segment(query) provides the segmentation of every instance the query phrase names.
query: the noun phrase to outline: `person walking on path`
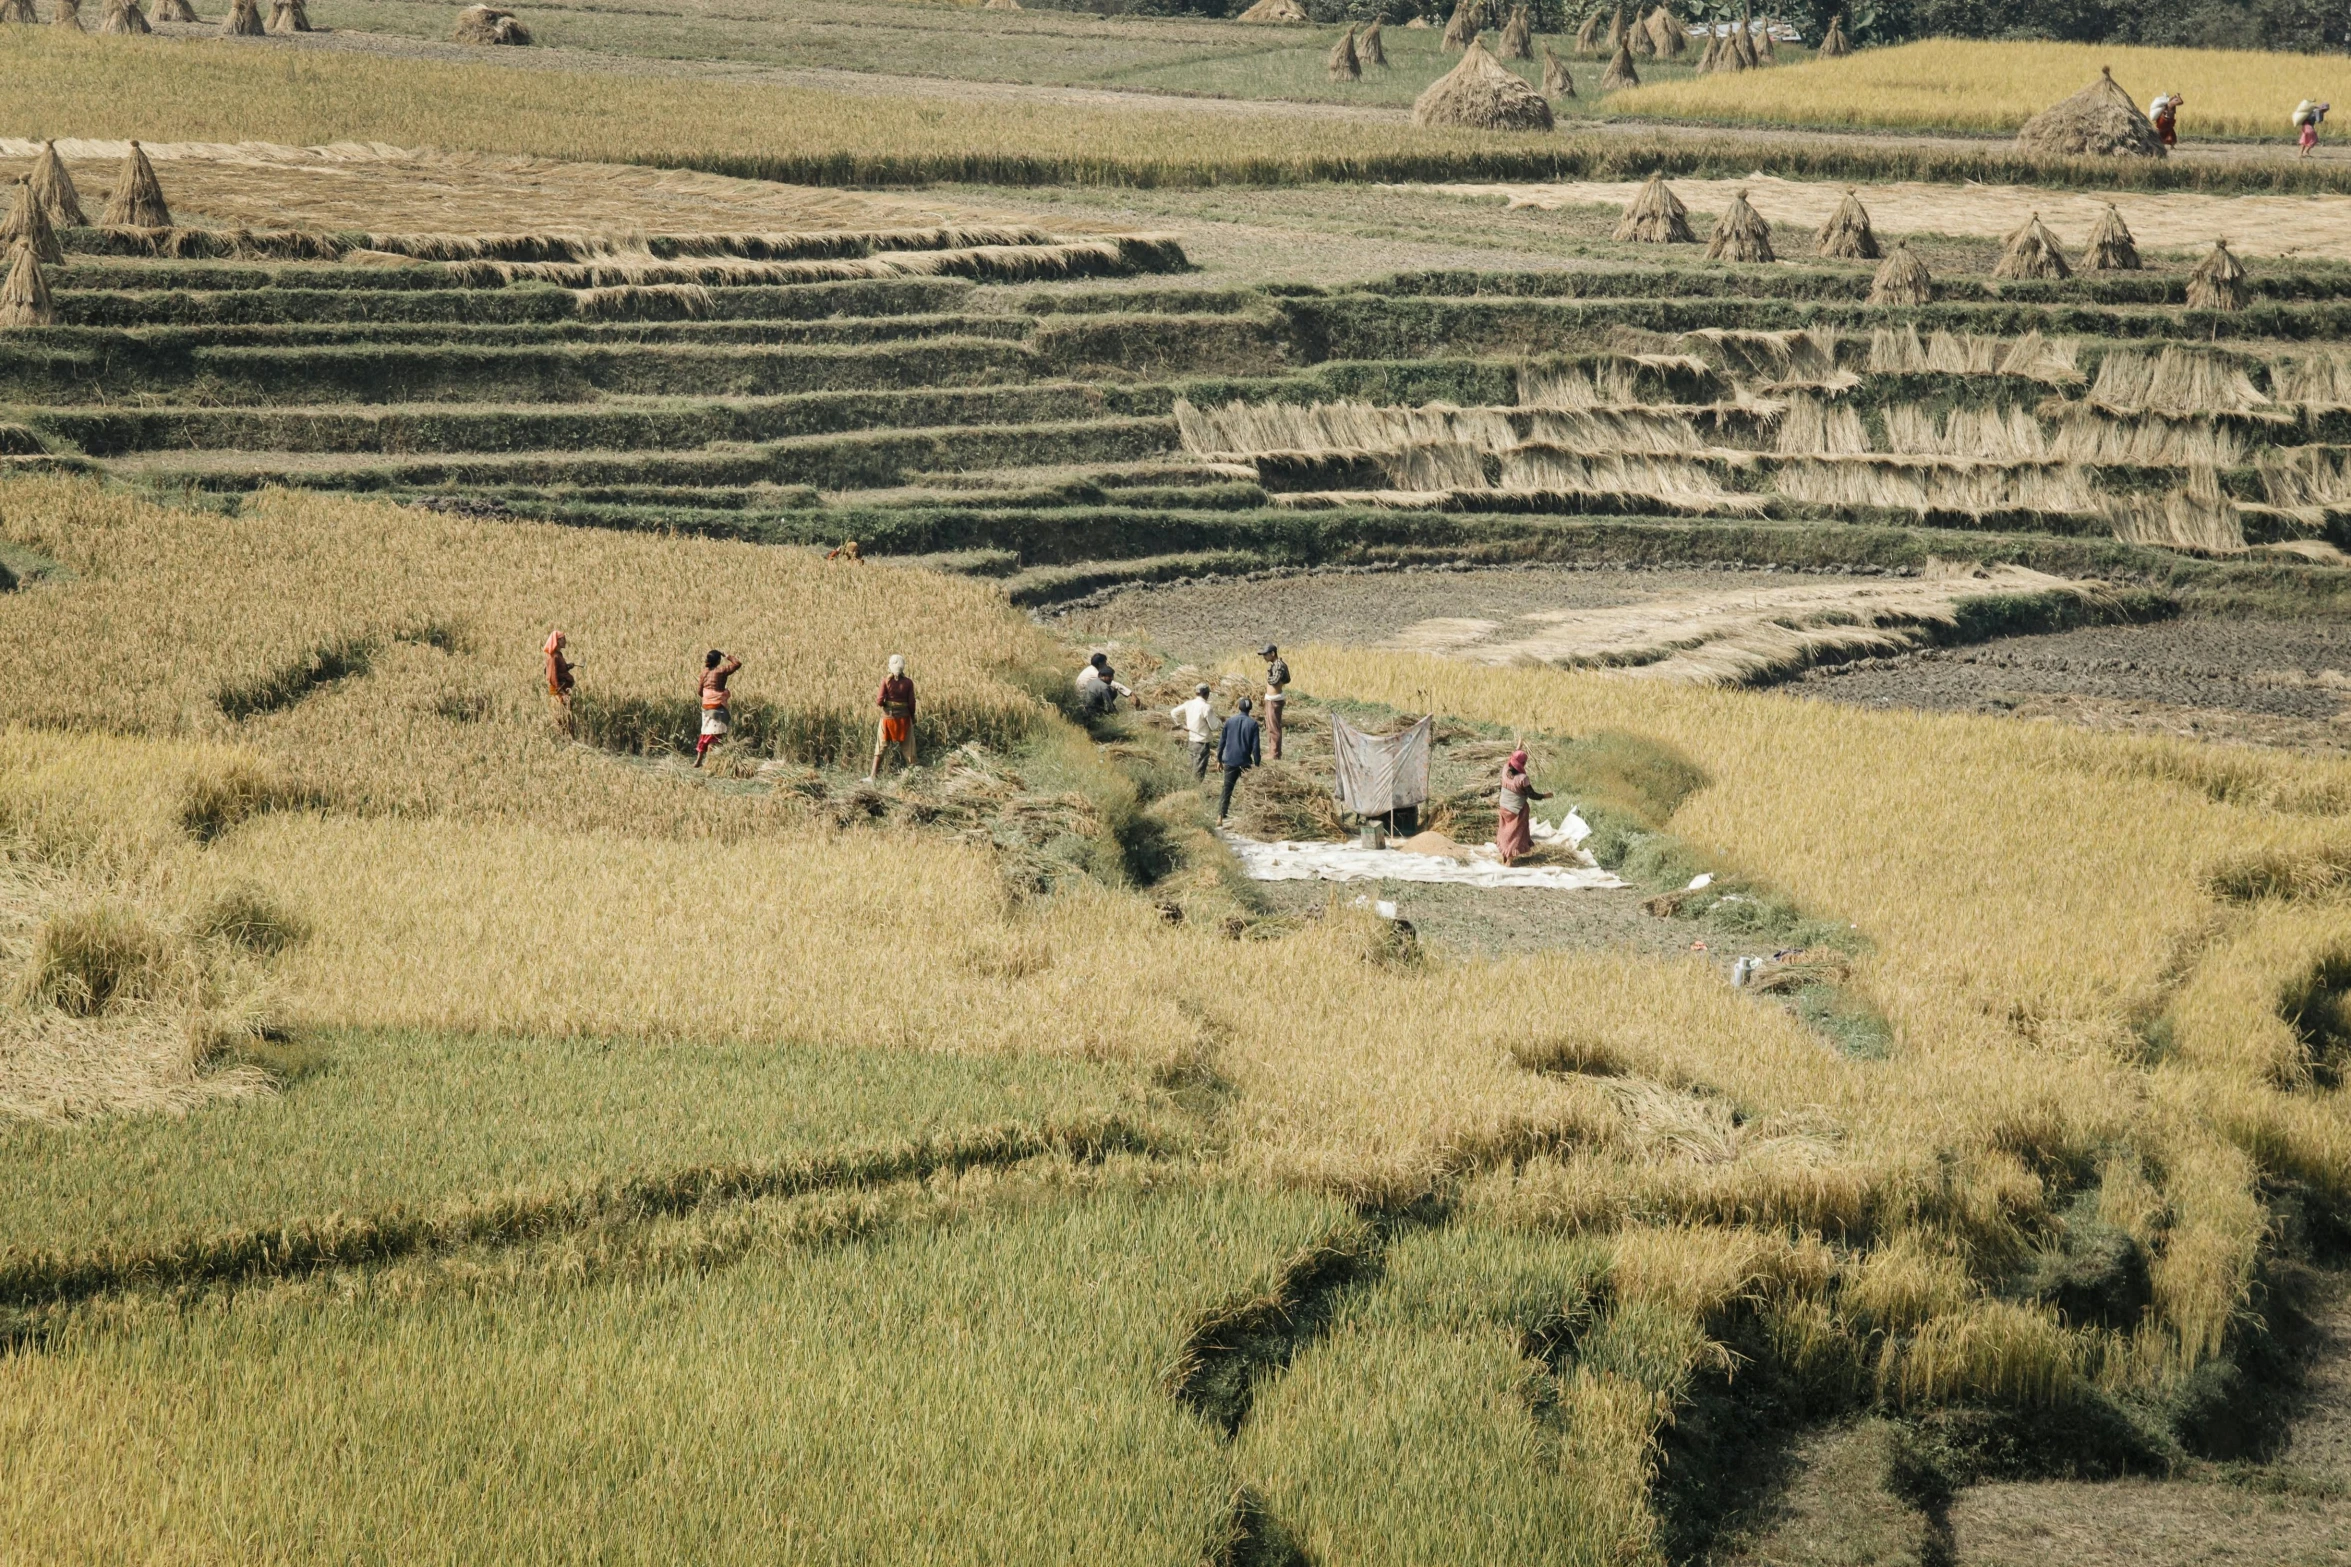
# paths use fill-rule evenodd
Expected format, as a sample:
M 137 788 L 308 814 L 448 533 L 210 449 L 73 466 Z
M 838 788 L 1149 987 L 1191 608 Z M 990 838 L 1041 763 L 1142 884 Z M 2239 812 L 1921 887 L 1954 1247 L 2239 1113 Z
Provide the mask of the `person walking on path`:
M 1171 710 L 1171 717 L 1183 724 L 1190 749 L 1192 768 L 1196 782 L 1204 781 L 1210 757 L 1214 748 L 1212 727 L 1213 709 L 1210 697 L 1211 687 L 1203 683 L 1198 685 L 1192 698 Z
M 1287 685 L 1290 681 L 1290 672 L 1277 647 L 1270 643 L 1263 648 L 1260 656 L 1268 660 L 1265 695 L 1265 732 L 1266 748 L 1272 760 L 1281 760 L 1282 754 L 1283 720 Z
M 731 712 L 728 680 L 743 666 L 740 659 L 727 656 L 721 650 L 713 649 L 706 654 L 704 671 L 700 683 L 701 724 L 694 765 L 700 767 L 708 750 L 731 731 Z
M 881 711 L 877 741 L 867 781 L 876 781 L 886 751 L 897 747 L 904 766 L 910 770 L 917 765 L 914 732 L 916 697 L 914 684 L 905 673 L 905 661 L 902 655 L 891 654 L 887 662 L 887 677 L 879 689 L 877 704 Z
M 1218 748 L 1218 757 L 1223 770 L 1223 781 L 1217 820 L 1220 826 L 1229 814 L 1232 797 L 1243 770 L 1261 765 L 1260 730 L 1257 720 L 1251 716 L 1252 701 L 1246 696 L 1239 699 L 1236 713 L 1224 723 Z
M 1095 652 L 1077 675 L 1075 684 L 1083 714 L 1088 717 L 1102 716 L 1114 711 L 1118 697 L 1132 697 L 1131 689 L 1118 682 L 1105 653 Z
M 567 739 L 575 736 L 572 700 L 576 680 L 575 667 L 565 656 L 567 637 L 561 629 L 555 629 L 544 644 L 545 673 L 550 703 L 556 728 Z
M 2299 129 L 2299 156 L 2306 159 L 2312 156 L 2317 144 L 2320 127 L 2332 104 L 2305 99 L 2296 108 L 2293 118 L 2294 123 Z
M 2175 93 L 2165 93 L 2158 96 L 2149 107 L 2149 119 L 2166 149 L 2177 147 L 2177 116 L 2179 108 L 2184 104 L 2184 97 Z
M 1528 772 L 1528 752 L 1522 747 L 1513 752 L 1504 768 L 1498 802 L 1498 821 L 1496 843 L 1502 865 L 1507 866 L 1532 851 L 1531 802 L 1552 798 L 1549 793 L 1533 790 Z

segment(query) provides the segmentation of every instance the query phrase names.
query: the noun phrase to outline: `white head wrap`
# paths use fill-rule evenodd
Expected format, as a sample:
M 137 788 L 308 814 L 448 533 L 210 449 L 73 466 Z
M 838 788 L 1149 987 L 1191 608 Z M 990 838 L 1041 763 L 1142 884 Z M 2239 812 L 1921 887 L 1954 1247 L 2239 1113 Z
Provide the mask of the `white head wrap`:
M 887 665 L 888 673 L 894 677 L 903 675 L 905 667 L 905 658 L 901 655 L 893 654 L 888 657 Z

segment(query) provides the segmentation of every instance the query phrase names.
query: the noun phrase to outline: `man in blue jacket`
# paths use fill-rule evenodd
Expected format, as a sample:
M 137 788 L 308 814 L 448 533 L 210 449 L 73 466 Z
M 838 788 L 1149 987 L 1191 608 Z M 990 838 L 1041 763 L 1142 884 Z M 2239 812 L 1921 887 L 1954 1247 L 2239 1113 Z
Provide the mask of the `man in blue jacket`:
M 1244 695 L 1238 702 L 1238 710 L 1223 726 L 1218 752 L 1220 764 L 1223 770 L 1223 782 L 1217 821 L 1221 824 L 1227 816 L 1235 788 L 1243 771 L 1261 764 L 1259 723 L 1252 715 L 1252 700 Z

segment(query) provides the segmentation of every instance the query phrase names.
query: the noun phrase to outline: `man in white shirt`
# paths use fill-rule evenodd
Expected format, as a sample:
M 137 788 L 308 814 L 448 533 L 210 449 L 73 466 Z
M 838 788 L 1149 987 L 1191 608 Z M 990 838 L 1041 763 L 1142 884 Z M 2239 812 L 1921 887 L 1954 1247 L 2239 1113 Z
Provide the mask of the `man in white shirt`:
M 1210 697 L 1210 686 L 1204 683 L 1197 685 L 1192 699 L 1171 710 L 1171 717 L 1184 724 L 1196 781 L 1204 781 L 1216 734 Z
M 1104 653 L 1095 651 L 1076 677 L 1075 686 L 1082 712 L 1088 717 L 1102 716 L 1114 711 L 1118 697 L 1132 697 L 1131 690 L 1118 681 Z

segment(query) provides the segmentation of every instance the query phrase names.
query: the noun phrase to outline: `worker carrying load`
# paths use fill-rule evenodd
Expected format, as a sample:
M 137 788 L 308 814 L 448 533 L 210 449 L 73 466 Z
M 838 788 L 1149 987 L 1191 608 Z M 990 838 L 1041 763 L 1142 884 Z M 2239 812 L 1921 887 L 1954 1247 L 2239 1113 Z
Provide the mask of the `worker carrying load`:
M 879 689 L 877 704 L 881 711 L 877 741 L 867 781 L 872 782 L 877 778 L 885 753 L 893 747 L 897 748 L 904 766 L 910 770 L 917 765 L 914 726 L 916 699 L 914 683 L 905 673 L 905 658 L 893 653 L 887 660 L 887 677 Z
M 564 656 L 568 638 L 562 630 L 555 629 L 544 643 L 545 674 L 555 728 L 568 739 L 575 734 L 572 706 L 576 667 Z
M 731 730 L 731 711 L 728 684 L 730 677 L 742 667 L 742 660 L 728 656 L 717 648 L 706 653 L 704 671 L 700 683 L 701 726 L 694 763 L 699 768 L 711 746 L 726 737 Z
M 1102 716 L 1114 711 L 1118 697 L 1132 697 L 1132 691 L 1118 681 L 1105 653 L 1095 651 L 1076 677 L 1075 685 L 1082 713 L 1088 717 Z

